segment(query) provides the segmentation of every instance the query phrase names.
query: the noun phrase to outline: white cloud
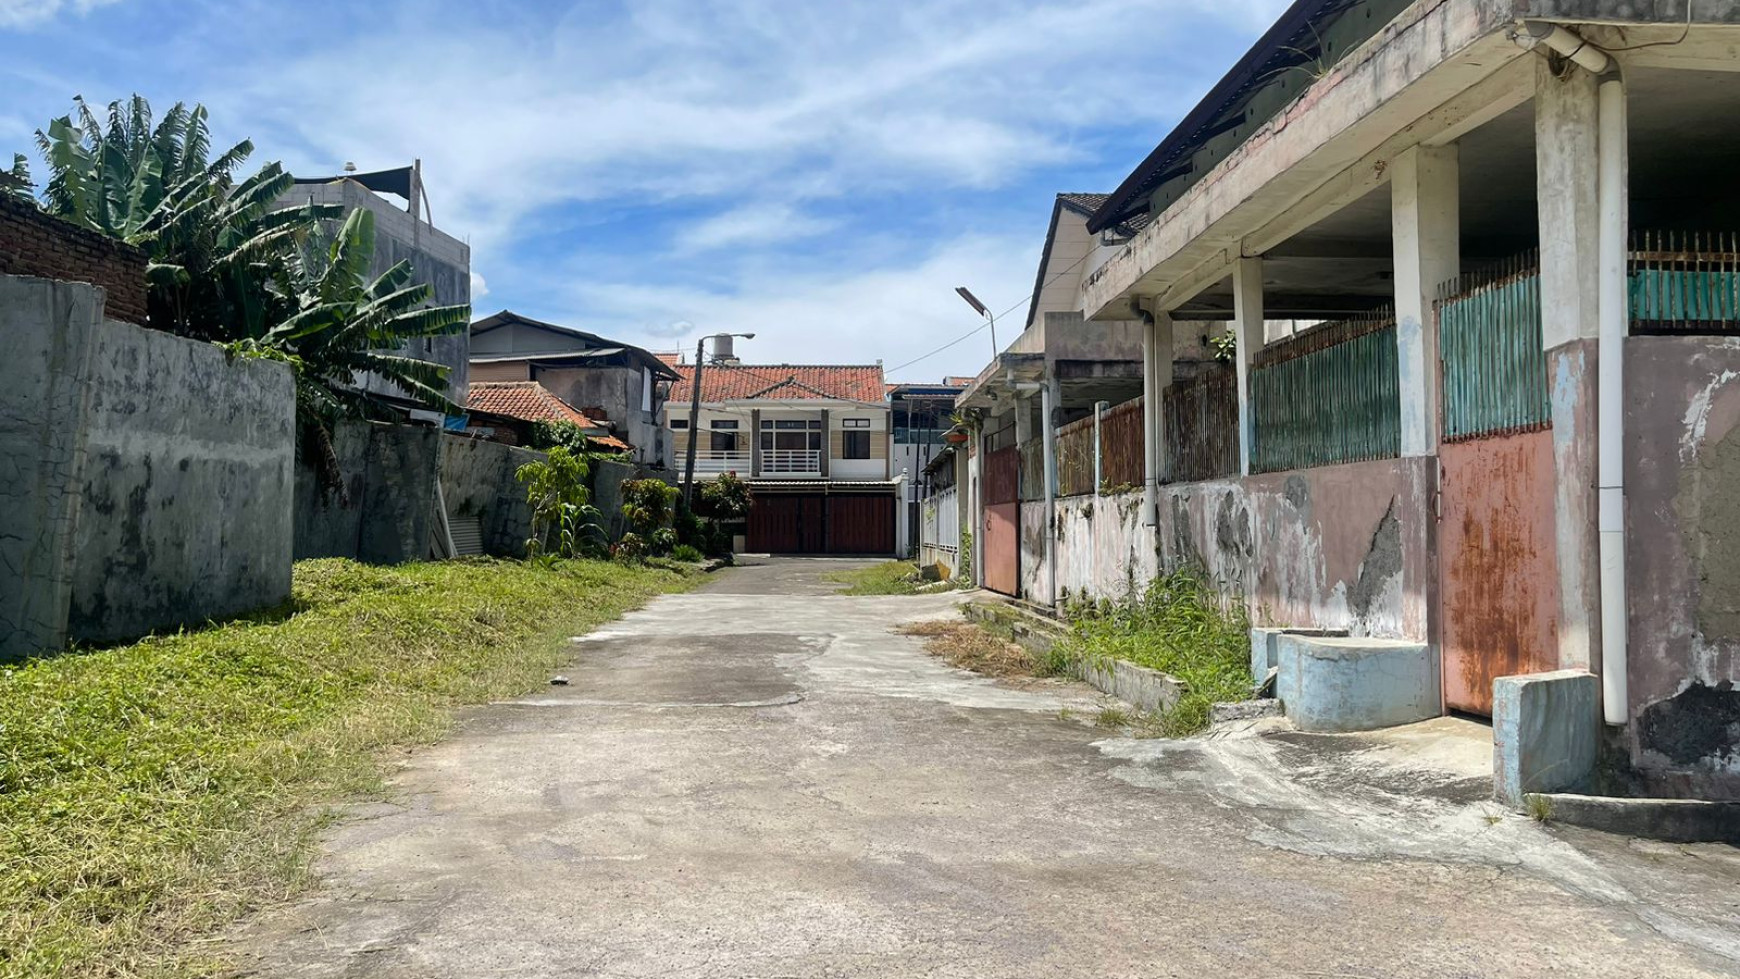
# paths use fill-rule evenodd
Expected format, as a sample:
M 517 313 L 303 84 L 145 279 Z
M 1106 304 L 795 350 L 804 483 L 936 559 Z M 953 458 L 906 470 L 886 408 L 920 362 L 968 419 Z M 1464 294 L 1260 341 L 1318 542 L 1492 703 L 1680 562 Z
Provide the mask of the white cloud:
M 1084 2 L 962 4 L 948 0 L 913 0 L 892 10 L 883 2 L 800 4 L 770 0 L 673 0 L 614 19 L 594 5 L 575 6 L 565 19 L 483 20 L 455 9 L 440 17 L 397 20 L 391 30 L 360 32 L 268 66 L 252 65 L 219 93 L 226 114 L 249 117 L 260 146 L 306 145 L 308 159 L 290 162 L 322 170 L 353 159 L 366 169 L 423 157 L 431 196 L 446 226 L 484 248 L 510 238 L 522 217 L 555 203 L 630 199 L 651 204 L 678 198 L 788 200 L 793 187 L 810 196 L 863 195 L 898 186 L 992 188 L 1035 168 L 1085 159 L 1073 136 L 1098 124 L 1157 124 L 1180 113 L 1213 77 L 1187 74 L 1167 85 L 1154 65 L 1156 46 L 1190 14 L 1245 21 L 1253 7 L 1277 0 L 1243 0 L 1220 12 L 1221 0 L 1088 0 Z
M 472 303 L 489 295 L 490 291 L 486 280 L 482 275 L 474 271 L 470 276 L 470 290 Z
M 679 251 L 689 253 L 749 245 L 764 245 L 794 241 L 822 234 L 836 227 L 839 223 L 804 214 L 788 204 L 769 204 L 757 203 L 736 207 L 700 222 L 679 232 L 675 241 Z
M 880 355 L 891 369 L 979 326 L 980 319 L 952 290 L 967 284 L 998 313 L 998 341 L 1005 347 L 1020 333 L 1041 241 L 1026 237 L 964 236 L 902 264 L 845 273 L 812 272 L 793 276 L 773 271 L 752 275 L 728 290 L 625 282 L 575 285 L 569 292 L 568 310 L 548 310 L 556 320 L 628 341 L 668 347 L 672 336 L 651 328 L 624 328 L 623 323 L 680 321 L 688 335 L 721 332 L 756 332 L 756 340 L 742 342 L 737 353 L 747 361 L 818 362 L 864 362 Z M 991 354 L 990 336 L 982 333 L 940 354 L 892 374 L 897 379 L 921 380 L 949 373 L 975 373 Z
M 97 7 L 113 4 L 119 0 L 0 0 L 0 29 L 32 27 L 54 19 L 64 11 L 82 16 Z

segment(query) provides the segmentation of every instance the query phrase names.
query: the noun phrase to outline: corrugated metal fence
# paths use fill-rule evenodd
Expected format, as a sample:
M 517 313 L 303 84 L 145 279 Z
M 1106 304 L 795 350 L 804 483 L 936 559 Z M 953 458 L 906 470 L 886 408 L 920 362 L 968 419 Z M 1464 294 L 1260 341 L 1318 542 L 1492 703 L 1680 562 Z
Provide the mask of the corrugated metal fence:
M 1268 472 L 1398 456 L 1400 447 L 1398 359 L 1394 315 L 1388 312 L 1320 325 L 1257 352 L 1251 375 L 1251 405 L 1254 419 L 1253 472 Z
M 1641 232 L 1633 236 L 1629 276 L 1630 303 L 1634 332 L 1654 334 L 1740 334 L 1740 237 L 1733 233 Z
M 1189 482 L 1235 475 L 1239 470 L 1237 381 L 1232 365 L 1214 364 L 1197 377 L 1169 385 L 1164 394 L 1163 412 L 1165 421 L 1166 457 L 1169 461 L 1168 480 L 1172 482 Z
M 1105 487 L 1140 486 L 1143 476 L 1144 464 L 1143 399 L 1139 397 L 1108 408 L 1101 420 L 1101 476 Z M 1088 495 L 1094 493 L 1093 418 L 1091 414 L 1058 429 L 1056 449 L 1060 496 Z
M 1445 285 L 1436 306 L 1440 324 L 1440 353 L 1442 369 L 1443 437 L 1447 441 L 1542 429 L 1550 424 L 1545 353 L 1543 348 L 1538 256 L 1530 253 L 1491 269 L 1462 277 Z

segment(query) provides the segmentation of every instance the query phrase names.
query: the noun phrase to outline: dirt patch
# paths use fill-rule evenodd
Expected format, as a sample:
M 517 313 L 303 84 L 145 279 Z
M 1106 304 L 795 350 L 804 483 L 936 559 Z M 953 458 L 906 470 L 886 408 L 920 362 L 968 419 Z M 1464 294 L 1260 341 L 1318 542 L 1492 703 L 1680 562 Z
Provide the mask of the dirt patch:
M 998 678 L 1031 678 L 1048 675 L 1045 666 L 1020 644 L 998 637 L 971 623 L 945 620 L 914 623 L 900 627 L 897 631 L 904 635 L 924 637 L 926 651 L 955 667 Z

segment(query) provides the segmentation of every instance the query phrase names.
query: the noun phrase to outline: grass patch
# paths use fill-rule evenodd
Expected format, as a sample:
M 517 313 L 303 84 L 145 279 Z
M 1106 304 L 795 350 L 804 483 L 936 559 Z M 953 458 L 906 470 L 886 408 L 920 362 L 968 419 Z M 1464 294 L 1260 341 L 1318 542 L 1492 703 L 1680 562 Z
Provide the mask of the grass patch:
M 1034 656 L 1018 643 L 999 637 L 972 623 L 955 620 L 939 620 L 914 623 L 899 628 L 901 634 L 925 637 L 927 652 L 941 658 L 952 666 L 999 678 L 1051 676 L 1047 663 Z
M 1176 737 L 1193 733 L 1207 726 L 1211 704 L 1249 699 L 1249 621 L 1242 602 L 1233 601 L 1228 608 L 1204 576 L 1181 570 L 1156 579 L 1139 599 L 1123 603 L 1088 606 L 1074 613 L 1070 634 L 1054 647 L 1052 670 L 1060 671 L 1074 661 L 1101 662 L 1120 659 L 1169 674 L 1184 682 L 1187 691 L 1176 705 L 1154 721 L 1161 736 Z
M 904 561 L 890 561 L 863 568 L 831 572 L 824 574 L 824 580 L 848 585 L 839 592 L 845 595 L 917 595 L 919 586 L 924 583 L 918 579 L 918 569 L 915 563 Z
M 82 651 L 0 667 L 0 974 L 10 977 L 155 977 L 209 975 L 223 967 L 200 942 L 243 914 L 293 893 L 305 883 L 312 844 L 331 803 L 380 795 L 391 752 L 437 739 L 450 727 L 453 707 L 523 693 L 572 655 L 563 640 L 696 579 L 672 571 L 588 561 L 561 562 L 550 568 L 484 558 L 380 568 L 339 560 L 307 561 L 295 566 L 293 615 L 259 617 L 102 650 Z

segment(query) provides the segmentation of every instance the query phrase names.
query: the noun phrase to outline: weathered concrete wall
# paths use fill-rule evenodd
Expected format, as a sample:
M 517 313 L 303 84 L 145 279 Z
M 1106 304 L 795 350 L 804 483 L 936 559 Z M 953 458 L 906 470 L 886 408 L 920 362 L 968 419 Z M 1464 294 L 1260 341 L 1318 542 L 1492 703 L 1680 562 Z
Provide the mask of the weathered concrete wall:
M 90 391 L 88 364 L 103 314 L 103 292 L 93 286 L 0 275 L 0 331 L 6 336 L 7 354 L 0 358 L 0 660 L 63 647 L 73 582 L 73 534 L 80 512 L 85 427 Z
M 1254 624 L 1347 629 L 1354 635 L 1426 639 L 1433 578 L 1432 503 L 1437 463 L 1431 456 L 1340 465 L 1300 471 L 1162 487 L 1158 534 L 1162 569 L 1195 564 L 1247 599 Z
M 1626 459 L 1628 540 L 1630 741 L 1635 765 L 1667 791 L 1711 798 L 1740 798 L 1740 339 L 1703 337 L 1634 337 L 1627 339 L 1627 444 Z
M 295 555 L 298 560 L 319 557 L 346 557 L 372 563 L 393 564 L 429 557 L 442 432 L 430 426 L 394 425 L 365 422 L 346 422 L 335 427 L 333 442 L 345 491 L 344 495 L 324 489 L 307 460 L 299 460 L 295 474 Z
M 448 518 L 476 518 L 481 522 L 485 552 L 497 556 L 524 557 L 530 532 L 532 512 L 516 473 L 521 465 L 545 458 L 545 453 L 484 440 L 443 433 L 440 438 L 440 480 Z
M 1136 492 L 1098 497 L 1084 496 L 1058 500 L 1056 557 L 1058 562 L 1059 596 L 1122 599 L 1140 592 L 1159 570 L 1152 526 L 1145 525 L 1141 511 L 1142 493 Z
M 83 483 L 85 502 L 76 537 L 75 579 L 68 629 L 73 639 L 100 642 L 130 638 L 157 629 L 226 617 L 281 602 L 289 597 L 291 580 L 291 510 L 295 391 L 289 367 L 275 362 L 232 359 L 214 345 L 113 321 L 98 329 L 90 367 L 92 385 Z

